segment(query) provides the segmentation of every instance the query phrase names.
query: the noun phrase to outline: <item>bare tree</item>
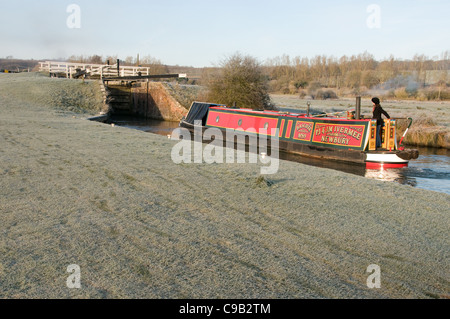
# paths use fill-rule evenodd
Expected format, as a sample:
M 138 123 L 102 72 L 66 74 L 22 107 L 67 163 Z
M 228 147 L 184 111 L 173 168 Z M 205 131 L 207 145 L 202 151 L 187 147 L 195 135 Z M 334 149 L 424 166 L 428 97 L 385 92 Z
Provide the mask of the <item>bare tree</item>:
M 244 56 L 239 53 L 237 53 L 222 61 L 219 75 L 211 79 L 207 86 L 209 90 L 209 101 L 217 103 L 225 104 L 230 106 L 236 103 L 238 107 L 242 107 L 256 109 L 266 109 L 271 107 L 271 101 L 268 92 L 267 79 L 264 75 L 260 63 L 254 58 L 250 56 Z
M 140 58 L 140 65 L 144 67 L 149 67 L 150 69 L 150 74 L 154 75 L 159 74 L 165 74 L 169 72 L 168 66 L 163 64 L 160 60 L 153 57 L 149 55 Z
M 103 59 L 101 56 L 97 55 L 94 55 L 89 58 L 89 62 L 95 64 L 103 64 Z

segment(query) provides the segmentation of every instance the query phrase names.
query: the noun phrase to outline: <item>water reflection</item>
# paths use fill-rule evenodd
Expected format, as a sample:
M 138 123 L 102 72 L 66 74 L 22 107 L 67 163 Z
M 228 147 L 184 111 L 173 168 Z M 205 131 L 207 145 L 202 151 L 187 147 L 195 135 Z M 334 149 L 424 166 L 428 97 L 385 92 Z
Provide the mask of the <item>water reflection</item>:
M 418 148 L 420 153 L 419 159 L 410 162 L 409 167 L 397 169 L 377 170 L 366 170 L 365 166 L 334 161 L 330 161 L 305 157 L 299 155 L 282 152 L 280 152 L 280 159 L 291 161 L 313 166 L 337 170 L 356 175 L 378 180 L 398 183 L 411 186 L 450 194 L 450 156 L 449 151 L 445 149 L 425 148 Z M 178 126 L 178 122 L 169 122 L 132 117 L 118 116 L 110 118 L 109 124 L 113 123 L 119 126 L 123 126 L 165 136 L 171 135 Z
M 401 184 L 408 185 L 415 187 L 417 186 L 417 181 L 414 177 L 410 177 L 406 176 L 405 172 L 406 168 L 399 169 L 393 169 L 379 170 L 375 170 L 367 169 L 364 176 L 367 178 L 383 181 L 393 182 L 397 182 Z
M 414 181 L 416 184 L 411 186 L 450 194 L 450 155 L 448 149 L 424 148 L 418 148 L 421 156 L 416 160 L 410 162 L 409 167 L 401 170 L 401 173 L 404 177 L 407 184 Z
M 356 175 L 361 176 L 365 176 L 366 169 L 364 164 L 351 163 L 319 159 L 315 158 L 307 157 L 295 154 L 290 153 L 280 152 L 280 159 L 286 160 L 312 166 L 337 170 Z
M 130 116 L 116 116 L 112 115 L 108 120 L 108 125 L 113 123 L 116 125 L 130 128 L 165 136 L 172 134 L 173 130 L 180 126 L 178 122 L 172 122 L 156 120 L 142 118 Z
M 292 154 L 280 153 L 280 158 L 318 167 L 332 169 L 372 179 L 389 182 L 395 182 L 404 185 L 450 194 L 450 156 L 449 151 L 445 149 L 425 148 L 418 148 L 420 155 L 418 159 L 410 162 L 409 167 L 380 170 L 374 170 L 366 169 L 364 165 L 351 164 L 325 160 L 313 159 Z

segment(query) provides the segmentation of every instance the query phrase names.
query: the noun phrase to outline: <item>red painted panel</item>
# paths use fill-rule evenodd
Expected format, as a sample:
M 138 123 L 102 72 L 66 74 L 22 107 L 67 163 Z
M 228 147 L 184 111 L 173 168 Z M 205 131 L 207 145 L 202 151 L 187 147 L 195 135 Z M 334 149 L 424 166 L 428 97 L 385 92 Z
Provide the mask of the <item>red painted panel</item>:
M 292 129 L 293 121 L 294 120 L 290 120 L 289 119 L 287 128 L 285 138 L 290 138 Z
M 284 119 L 282 120 L 281 121 L 280 128 L 279 137 L 281 138 L 283 136 L 283 132 L 285 123 L 285 119 Z
M 370 162 L 366 162 L 366 168 L 369 169 L 375 169 L 377 170 L 384 169 L 401 168 L 408 167 L 408 163 L 384 163 Z
M 267 129 L 267 135 L 272 135 L 272 129 L 276 129 L 278 124 L 278 118 L 272 118 L 260 116 L 251 113 L 245 114 L 241 113 L 237 114 L 228 112 L 222 112 L 210 110 L 207 123 L 207 126 L 213 127 L 234 129 L 236 130 L 255 131 L 262 134 L 263 129 Z

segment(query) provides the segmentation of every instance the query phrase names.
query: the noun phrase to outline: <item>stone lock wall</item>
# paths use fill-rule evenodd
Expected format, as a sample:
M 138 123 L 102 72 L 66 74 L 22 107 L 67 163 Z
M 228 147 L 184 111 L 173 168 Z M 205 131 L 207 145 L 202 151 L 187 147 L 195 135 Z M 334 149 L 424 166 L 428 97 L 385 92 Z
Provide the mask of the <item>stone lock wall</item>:
M 189 111 L 171 96 L 162 83 L 158 82 L 142 82 L 140 83 L 134 83 L 131 88 L 130 114 L 131 114 L 154 119 L 169 121 L 180 121 L 187 113 Z

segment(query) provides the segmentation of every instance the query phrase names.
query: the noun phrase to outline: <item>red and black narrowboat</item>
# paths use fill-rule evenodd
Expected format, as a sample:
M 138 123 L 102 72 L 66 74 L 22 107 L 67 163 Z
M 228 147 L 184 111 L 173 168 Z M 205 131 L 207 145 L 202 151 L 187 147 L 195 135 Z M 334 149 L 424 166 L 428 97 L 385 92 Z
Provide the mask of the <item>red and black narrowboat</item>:
M 263 134 L 270 138 L 278 137 L 279 141 L 278 146 L 280 151 L 318 158 L 332 160 L 362 164 L 371 169 L 398 168 L 408 166 L 409 161 L 418 158 L 420 152 L 416 150 L 400 148 L 397 141 L 397 119 L 391 119 L 385 120 L 385 125 L 382 131 L 382 148 L 376 149 L 376 139 L 377 129 L 376 120 L 368 119 L 354 119 L 353 113 L 344 118 L 335 116 L 321 115 L 317 116 L 299 113 L 266 110 L 262 111 L 231 107 L 217 104 L 194 102 L 185 118 L 180 122 L 180 126 L 194 131 L 196 125 L 201 126 L 203 130 L 210 128 L 217 128 L 223 130 L 234 130 L 246 135 L 253 131 L 258 135 Z

